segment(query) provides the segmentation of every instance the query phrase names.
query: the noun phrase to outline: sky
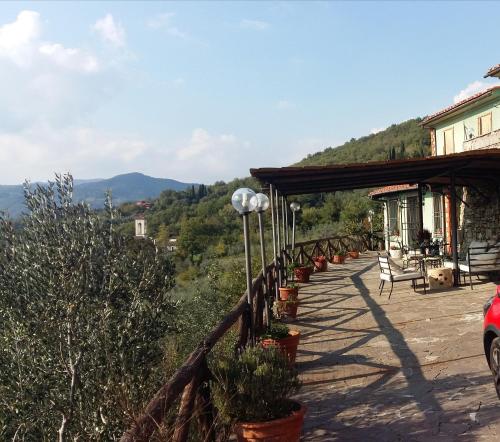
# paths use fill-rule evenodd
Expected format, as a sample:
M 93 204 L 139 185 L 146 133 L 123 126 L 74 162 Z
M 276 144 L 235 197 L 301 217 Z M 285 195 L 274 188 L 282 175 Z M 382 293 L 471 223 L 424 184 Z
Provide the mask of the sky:
M 0 6 L 0 184 L 52 179 L 54 172 L 71 172 L 76 179 L 103 178 L 135 171 L 158 177 L 208 183 L 249 175 L 249 167 L 288 166 L 309 154 L 382 129 L 394 123 L 429 114 L 499 81 L 482 79 L 487 69 L 500 62 L 498 35 L 500 2 L 167 2 L 112 2 L 2 2 Z

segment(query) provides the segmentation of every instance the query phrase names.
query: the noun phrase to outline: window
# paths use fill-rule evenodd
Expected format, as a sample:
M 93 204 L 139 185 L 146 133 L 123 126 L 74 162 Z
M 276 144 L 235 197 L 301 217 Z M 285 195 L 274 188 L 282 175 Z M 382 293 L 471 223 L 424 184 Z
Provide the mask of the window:
M 487 134 L 491 132 L 492 122 L 492 115 L 493 114 L 489 113 L 488 114 L 480 116 L 478 119 L 478 132 L 479 136 Z
M 389 233 L 392 235 L 399 236 L 399 228 L 398 205 L 398 200 L 389 200 L 388 203 L 388 221 Z
M 443 203 L 442 196 L 438 194 L 433 194 L 433 217 L 434 235 L 439 236 L 443 235 Z
M 444 154 L 449 154 L 454 152 L 454 132 L 453 128 L 451 128 L 444 131 Z

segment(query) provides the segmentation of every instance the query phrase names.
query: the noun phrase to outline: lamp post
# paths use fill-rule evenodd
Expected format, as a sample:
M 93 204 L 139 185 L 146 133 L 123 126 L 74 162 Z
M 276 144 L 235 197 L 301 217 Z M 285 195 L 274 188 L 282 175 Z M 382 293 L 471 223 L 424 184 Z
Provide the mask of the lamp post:
M 232 205 L 242 217 L 243 221 L 244 244 L 245 252 L 246 273 L 247 285 L 247 301 L 249 309 L 250 322 L 249 326 L 250 330 L 250 340 L 253 346 L 255 336 L 254 335 L 254 331 L 253 310 L 251 289 L 252 291 L 251 255 L 250 250 L 249 228 L 248 217 L 249 213 L 255 209 L 257 201 L 255 192 L 248 188 L 238 188 L 233 194 L 231 200 Z
M 259 226 L 260 246 L 261 252 L 262 272 L 265 284 L 266 289 L 265 294 L 265 325 L 269 326 L 270 322 L 269 305 L 269 294 L 267 281 L 266 268 L 267 267 L 266 262 L 265 248 L 264 235 L 264 231 L 263 214 L 269 207 L 269 199 L 264 193 L 259 193 L 251 198 L 256 200 L 255 203 L 255 209 L 254 209 L 258 216 Z
M 374 212 L 371 208 L 368 212 L 368 220 L 370 224 L 370 238 L 371 250 L 374 250 L 373 245 L 373 220 Z
M 291 254 L 292 252 L 292 257 L 294 257 L 295 241 L 296 220 L 296 214 L 300 209 L 300 204 L 296 202 L 293 202 L 290 204 L 290 208 L 292 212 L 292 246 Z

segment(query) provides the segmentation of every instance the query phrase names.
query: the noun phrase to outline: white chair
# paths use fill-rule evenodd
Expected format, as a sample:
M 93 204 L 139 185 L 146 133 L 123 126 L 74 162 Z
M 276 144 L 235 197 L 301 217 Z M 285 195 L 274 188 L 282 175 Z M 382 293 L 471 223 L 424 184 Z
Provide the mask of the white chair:
M 391 283 L 391 287 L 388 300 L 391 297 L 393 289 L 394 282 L 411 281 L 414 291 L 416 290 L 416 280 L 423 279 L 424 293 L 426 295 L 426 289 L 425 285 L 426 283 L 424 275 L 421 272 L 414 269 L 403 269 L 391 262 L 389 257 L 379 255 L 378 259 L 380 270 L 380 279 L 381 281 L 379 286 L 381 295 L 386 281 Z

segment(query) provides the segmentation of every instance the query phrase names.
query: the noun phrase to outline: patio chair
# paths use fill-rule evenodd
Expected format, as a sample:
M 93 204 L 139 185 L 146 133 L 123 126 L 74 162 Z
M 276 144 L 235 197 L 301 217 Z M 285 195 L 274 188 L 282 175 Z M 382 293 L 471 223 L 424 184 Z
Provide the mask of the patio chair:
M 466 283 L 466 276 L 468 276 L 471 290 L 473 290 L 472 275 L 475 275 L 479 280 L 479 275 L 490 275 L 500 271 L 500 242 L 489 246 L 488 242 L 472 241 L 467 251 L 465 259 L 458 262 L 459 271 L 461 276 L 463 276 L 464 284 Z M 453 268 L 453 263 L 449 261 L 445 261 L 444 266 L 448 268 Z
M 391 287 L 388 299 L 390 299 L 393 289 L 394 282 L 411 281 L 414 291 L 416 291 L 416 280 L 423 279 L 424 293 L 426 295 L 425 278 L 423 274 L 415 269 L 403 269 L 392 262 L 388 256 L 383 256 L 379 255 L 378 259 L 380 270 L 380 283 L 379 287 L 381 296 L 386 281 L 391 283 Z

